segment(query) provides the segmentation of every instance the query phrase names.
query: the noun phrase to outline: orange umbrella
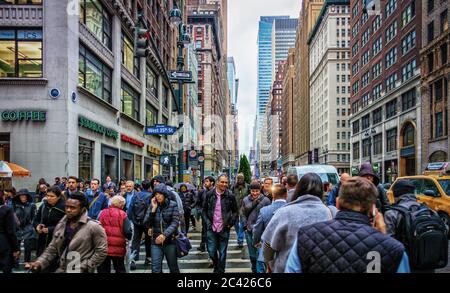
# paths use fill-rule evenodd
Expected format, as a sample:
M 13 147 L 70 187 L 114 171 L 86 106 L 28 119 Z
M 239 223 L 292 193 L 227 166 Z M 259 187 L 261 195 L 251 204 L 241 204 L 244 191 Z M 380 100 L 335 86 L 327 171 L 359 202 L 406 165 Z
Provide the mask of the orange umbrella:
M 3 161 L 0 163 L 6 164 L 12 172 L 12 177 L 27 177 L 31 176 L 31 172 L 23 167 L 20 166 L 16 164 L 9 162 Z M 10 176 L 5 176 L 8 177 Z

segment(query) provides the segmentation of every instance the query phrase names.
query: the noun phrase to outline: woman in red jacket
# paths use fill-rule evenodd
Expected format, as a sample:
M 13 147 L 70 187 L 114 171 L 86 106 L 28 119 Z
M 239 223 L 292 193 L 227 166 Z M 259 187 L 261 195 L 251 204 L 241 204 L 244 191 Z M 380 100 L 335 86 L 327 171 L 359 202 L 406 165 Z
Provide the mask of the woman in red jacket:
M 132 231 L 131 224 L 126 214 L 123 210 L 125 203 L 125 199 L 121 196 L 114 196 L 111 200 L 111 204 L 109 208 L 105 209 L 100 213 L 99 220 L 106 232 L 108 244 L 108 256 L 100 267 L 97 267 L 98 273 L 111 273 L 111 261 L 116 273 L 126 273 L 125 264 L 125 260 L 127 240 L 130 240 L 132 236 Z

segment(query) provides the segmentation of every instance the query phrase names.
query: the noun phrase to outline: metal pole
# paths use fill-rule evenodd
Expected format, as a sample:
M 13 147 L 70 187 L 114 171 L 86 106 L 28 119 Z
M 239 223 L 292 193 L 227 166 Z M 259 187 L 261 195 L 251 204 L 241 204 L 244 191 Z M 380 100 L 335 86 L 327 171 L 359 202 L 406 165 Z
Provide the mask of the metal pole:
M 178 70 L 183 70 L 184 64 L 183 49 L 184 45 L 182 41 L 183 31 L 183 22 L 181 22 L 178 27 L 179 33 L 177 45 L 178 48 L 177 67 Z M 184 168 L 183 153 L 183 129 L 179 141 L 181 144 L 181 148 L 178 152 L 178 182 L 183 182 L 183 172 Z M 180 80 L 178 80 L 178 113 L 182 115 L 184 111 L 183 106 L 183 82 Z M 180 0 L 180 9 L 183 10 L 183 2 Z

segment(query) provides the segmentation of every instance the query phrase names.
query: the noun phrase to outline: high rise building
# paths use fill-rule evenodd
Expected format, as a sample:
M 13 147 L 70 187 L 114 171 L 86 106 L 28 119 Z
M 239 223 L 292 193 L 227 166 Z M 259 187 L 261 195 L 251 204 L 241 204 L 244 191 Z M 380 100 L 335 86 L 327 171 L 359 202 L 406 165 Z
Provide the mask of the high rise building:
M 449 90 L 450 70 L 449 53 L 450 47 L 449 10 L 448 1 L 442 1 L 422 0 L 422 49 L 420 53 L 421 74 L 422 78 L 421 86 L 422 110 L 422 119 L 421 123 L 422 127 L 422 172 L 425 168 L 427 163 L 440 162 L 448 162 L 450 159 L 450 135 L 448 110 L 450 106 Z
M 294 110 L 293 123 L 296 127 L 293 133 L 293 144 L 295 159 L 295 165 L 303 165 L 308 164 L 308 154 L 310 150 L 310 107 L 309 84 L 309 48 L 307 41 L 309 35 L 314 26 L 323 4 L 323 0 L 303 0 L 299 20 L 299 27 L 297 31 L 295 47 L 295 76 L 293 106 Z
M 295 112 L 294 105 L 294 85 L 296 80 L 295 77 L 295 62 L 296 58 L 295 53 L 296 52 L 295 48 L 290 48 L 287 60 L 282 69 L 283 70 L 282 77 L 283 77 L 282 84 L 282 98 L 281 105 L 282 103 L 281 124 L 281 147 L 282 165 L 283 171 L 287 171 L 287 167 L 295 165 L 294 140 L 294 133 L 298 131 L 298 127 L 294 124 L 294 117 L 299 114 Z
M 234 169 L 237 169 L 239 165 L 239 142 L 238 119 L 238 115 L 237 104 L 239 84 L 239 80 L 236 76 L 236 67 L 235 62 L 233 57 L 228 57 L 227 69 L 228 77 L 228 86 L 230 94 L 231 105 L 232 109 L 231 110 L 231 114 L 233 117 L 233 159 Z
M 408 1 L 391 0 L 381 1 L 380 7 L 375 6 L 365 7 L 361 1 L 351 0 L 351 90 L 351 108 L 352 114 L 350 120 L 352 131 L 351 143 L 352 171 L 355 174 L 362 163 L 369 162 L 374 166 L 375 171 L 379 173 L 382 182 L 391 182 L 399 176 L 421 174 L 421 115 L 419 49 L 422 42 L 422 1 L 406 0 Z
M 199 104 L 202 108 L 202 143 L 205 156 L 204 171 L 204 176 L 213 175 L 213 176 L 223 172 L 225 167 L 229 166 L 230 155 L 228 146 L 230 138 L 228 124 L 226 118 L 231 113 L 230 92 L 228 88 L 227 78 L 226 33 L 226 11 L 224 11 L 226 4 L 225 0 L 219 1 L 187 0 L 188 30 L 195 45 L 199 65 L 198 69 L 198 96 Z
M 164 136 L 144 135 L 144 127 L 159 124 L 169 125 L 174 112 L 179 110 L 167 72 L 176 65 L 176 40 L 171 36 L 176 36 L 177 28 L 170 23 L 169 16 L 170 5 L 164 1 L 130 1 L 126 0 L 96 1 L 81 0 L 75 2 L 80 7 L 68 7 L 68 1 L 37 1 L 0 1 L 0 98 L 0 108 L 4 110 L 0 123 L 0 158 L 17 163 L 29 169 L 34 177 L 21 179 L 20 186 L 34 189 L 37 178 L 51 179 L 57 176 L 75 175 L 83 179 L 98 178 L 102 180 L 109 174 L 114 181 L 122 177 L 132 180 L 143 180 L 162 173 L 167 179 L 177 172 L 168 165 L 160 164 L 160 154 L 176 152 Z M 146 58 L 136 58 L 133 45 L 135 21 L 138 13 L 142 13 L 150 31 L 150 55 Z
M 272 42 L 272 49 L 274 57 L 274 71 L 276 71 L 278 67 L 278 63 L 281 61 L 286 61 L 288 54 L 288 50 L 295 47 L 295 41 L 298 22 L 298 18 L 288 18 L 284 19 L 275 19 L 274 22 L 272 35 L 274 42 Z
M 326 0 L 319 15 L 316 23 L 308 39 L 310 68 L 309 73 L 310 91 L 310 150 L 318 149 L 319 161 L 314 163 L 329 164 L 335 166 L 339 173 L 349 172 L 350 150 L 349 142 L 350 136 L 350 128 L 348 124 L 348 118 L 350 114 L 350 74 L 349 45 L 350 41 L 349 0 Z

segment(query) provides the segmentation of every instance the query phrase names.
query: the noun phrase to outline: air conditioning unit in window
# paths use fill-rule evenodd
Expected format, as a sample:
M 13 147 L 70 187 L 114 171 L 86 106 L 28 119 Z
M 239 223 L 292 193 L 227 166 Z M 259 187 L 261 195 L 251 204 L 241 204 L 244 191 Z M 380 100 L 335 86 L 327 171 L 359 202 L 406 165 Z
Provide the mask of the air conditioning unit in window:
M 385 91 L 381 91 L 380 96 L 380 98 L 384 97 L 386 93 Z

